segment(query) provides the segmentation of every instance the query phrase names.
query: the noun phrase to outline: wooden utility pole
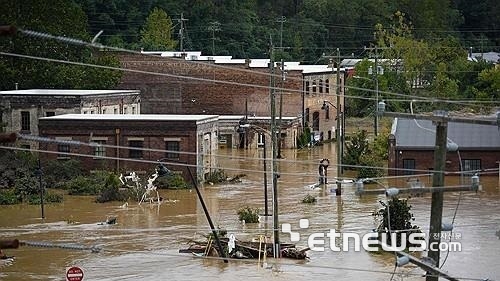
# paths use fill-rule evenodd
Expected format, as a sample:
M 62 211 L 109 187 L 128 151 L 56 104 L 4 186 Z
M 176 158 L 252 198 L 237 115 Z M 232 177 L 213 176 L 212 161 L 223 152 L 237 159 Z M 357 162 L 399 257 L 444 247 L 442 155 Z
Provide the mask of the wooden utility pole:
M 276 120 L 275 91 L 274 62 L 274 47 L 272 42 L 272 38 L 270 38 L 270 61 L 269 65 L 270 69 L 270 94 L 271 128 L 272 154 L 272 166 L 271 170 L 272 178 L 273 200 L 273 231 L 274 241 L 273 248 L 274 258 L 280 258 L 279 226 L 278 209 L 278 197 L 277 182 L 278 178 L 277 167 L 277 153 Z
M 181 18 L 176 20 L 180 23 L 179 35 L 180 45 L 180 51 L 183 52 L 184 52 L 183 39 L 184 41 L 184 21 L 188 21 L 188 19 L 186 19 L 183 17 L 183 13 L 181 13 Z
M 439 243 L 440 241 L 442 226 L 442 218 L 444 182 L 444 175 L 447 147 L 447 131 L 448 121 L 473 124 L 494 125 L 499 125 L 499 120 L 487 120 L 452 117 L 448 117 L 446 111 L 438 111 L 433 115 L 424 115 L 387 112 L 380 112 L 378 113 L 390 117 L 410 119 L 431 120 L 436 126 L 436 131 L 434 157 L 433 185 L 429 236 L 429 245 Z M 439 267 L 440 254 L 439 247 L 436 250 L 429 246 L 428 257 L 432 259 L 436 267 Z M 438 276 L 428 275 L 425 281 L 438 281 Z M 477 188 L 477 186 L 472 187 Z
M 436 129 L 435 139 L 434 160 L 433 185 L 435 187 L 439 187 L 444 186 L 444 175 L 447 147 L 447 127 L 448 123 L 445 119 L 441 121 L 435 121 Z M 443 191 L 432 192 L 431 214 L 429 232 L 429 245 L 438 245 L 440 242 L 442 221 L 443 201 Z M 439 247 L 435 251 L 431 246 L 428 253 L 428 257 L 432 259 L 437 267 L 439 267 L 440 254 Z M 437 281 L 439 277 L 428 275 L 425 281 Z

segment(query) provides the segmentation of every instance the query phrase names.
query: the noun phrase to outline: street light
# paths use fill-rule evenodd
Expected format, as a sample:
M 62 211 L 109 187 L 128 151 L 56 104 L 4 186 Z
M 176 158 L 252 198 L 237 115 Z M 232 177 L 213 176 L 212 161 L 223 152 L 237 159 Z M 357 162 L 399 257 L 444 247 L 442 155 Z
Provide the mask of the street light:
M 343 136 L 342 131 L 343 127 L 341 121 L 342 118 L 343 120 L 342 105 L 338 103 L 338 107 L 330 102 L 326 100 L 324 100 L 321 109 L 324 110 L 328 109 L 328 104 L 332 106 L 336 109 L 336 116 L 337 126 L 336 130 L 337 150 L 337 181 L 338 189 L 337 193 L 340 193 L 340 181 L 339 179 L 342 172 L 342 167 L 341 169 L 342 164 L 343 144 Z

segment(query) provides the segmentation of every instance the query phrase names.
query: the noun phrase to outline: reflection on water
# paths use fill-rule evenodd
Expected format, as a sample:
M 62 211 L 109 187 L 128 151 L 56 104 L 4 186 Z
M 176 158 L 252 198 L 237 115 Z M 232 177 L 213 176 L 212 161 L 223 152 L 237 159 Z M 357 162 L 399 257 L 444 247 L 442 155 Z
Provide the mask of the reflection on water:
M 389 280 L 393 270 L 394 255 L 377 255 L 362 251 L 334 252 L 328 249 L 323 252 L 309 252 L 310 261 L 280 260 L 267 260 L 273 269 L 258 268 L 256 261 L 231 261 L 227 264 L 217 260 L 198 259 L 187 254 L 179 254 L 178 249 L 186 247 L 188 242 L 208 232 L 208 224 L 194 190 L 165 191 L 160 196 L 180 201 L 163 203 L 159 206 L 129 202 L 128 208 L 122 208 L 120 203 L 95 204 L 90 197 L 66 197 L 64 203 L 46 206 L 46 220 L 40 220 L 39 206 L 0 206 L 0 239 L 17 238 L 21 240 L 50 241 L 57 243 L 76 243 L 89 246 L 98 245 L 104 249 L 99 253 L 49 248 L 22 247 L 15 250 L 6 250 L 7 254 L 17 256 L 12 265 L 0 269 L 0 279 L 5 280 L 64 280 L 66 267 L 73 265 L 83 267 L 86 280 L 218 280 L 253 279 L 300 280 L 304 279 L 337 280 Z M 301 232 L 301 240 L 296 244 L 300 248 L 307 247 L 307 237 L 314 232 L 327 232 L 331 229 L 344 232 L 368 233 L 376 226 L 371 213 L 380 207 L 378 200 L 386 200 L 381 196 L 354 196 L 354 186 L 345 186 L 341 198 L 334 195 L 329 188 L 311 190 L 308 185 L 317 182 L 317 165 L 322 158 L 335 159 L 335 144 L 298 152 L 284 151 L 285 158 L 278 163 L 280 174 L 279 182 L 280 223 L 291 223 L 292 230 Z M 450 253 L 443 268 L 455 277 L 500 279 L 500 270 L 497 266 L 500 249 L 500 241 L 495 234 L 500 228 L 500 190 L 497 176 L 481 177 L 483 192 L 463 192 L 457 211 L 454 231 L 461 234 L 462 252 Z M 231 175 L 241 169 L 246 176 L 242 183 L 207 186 L 201 189 L 214 223 L 243 240 L 265 235 L 272 236 L 272 217 L 264 218 L 257 224 L 243 224 L 238 221 L 236 210 L 245 205 L 264 209 L 263 163 L 261 150 L 222 150 L 219 161 L 222 167 L 231 167 Z M 416 223 L 424 230 L 428 230 L 430 207 L 430 194 L 410 199 Z M 460 193 L 445 194 L 443 221 L 453 219 Z M 423 280 L 421 270 L 410 265 L 396 270 L 396 276 L 402 274 L 408 280 Z M 311 205 L 299 203 L 307 193 L 317 197 L 317 202 Z M 109 216 L 117 216 L 117 225 L 98 225 Z M 310 226 L 306 229 L 299 229 L 300 218 L 309 218 Z M 272 210 L 271 178 L 268 174 L 269 211 Z M 406 184 L 404 179 L 384 184 L 401 186 Z M 290 242 L 290 237 L 280 233 L 281 242 Z M 447 185 L 457 184 L 457 179 L 448 178 Z M 331 177 L 336 176 L 333 164 L 329 172 Z M 422 177 L 422 182 L 429 186 L 429 180 Z

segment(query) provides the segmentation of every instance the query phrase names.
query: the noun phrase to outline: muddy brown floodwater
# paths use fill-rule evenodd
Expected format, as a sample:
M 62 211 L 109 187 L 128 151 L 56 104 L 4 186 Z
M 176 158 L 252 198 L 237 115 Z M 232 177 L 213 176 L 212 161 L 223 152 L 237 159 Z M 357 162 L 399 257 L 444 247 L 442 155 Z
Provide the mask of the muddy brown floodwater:
M 55 243 L 74 243 L 90 246 L 97 245 L 103 248 L 100 253 L 52 248 L 23 247 L 5 252 L 16 257 L 12 264 L 0 268 L 0 280 L 65 280 L 66 267 L 79 265 L 84 271 L 84 280 L 333 280 L 389 280 L 394 269 L 394 256 L 389 254 L 374 254 L 363 250 L 355 252 L 352 244 L 350 250 L 337 252 L 330 250 L 326 239 L 326 250 L 322 252 L 308 251 L 310 259 L 306 261 L 268 259 L 268 268 L 259 267 L 256 260 L 231 261 L 226 264 L 219 260 L 200 259 L 188 254 L 179 254 L 178 250 L 187 246 L 189 240 L 199 238 L 210 230 L 194 190 L 162 190 L 161 195 L 176 202 L 165 202 L 160 205 L 129 203 L 128 208 L 121 208 L 121 203 L 96 204 L 91 197 L 66 196 L 63 204 L 46 205 L 44 221 L 40 219 L 40 207 L 24 205 L 0 206 L 0 239 L 16 239 L 28 241 L 47 241 Z M 379 200 L 387 200 L 382 196 L 356 196 L 352 185 L 344 186 L 342 197 L 335 196 L 330 187 L 312 190 L 307 186 L 317 181 L 317 164 L 321 158 L 335 159 L 335 143 L 302 151 L 282 151 L 285 158 L 279 165 L 281 176 L 278 183 L 280 223 L 290 223 L 293 230 L 300 232 L 301 238 L 297 244 L 299 248 L 307 247 L 307 237 L 316 232 L 327 233 L 331 228 L 339 232 L 369 233 L 376 225 L 371 213 L 380 207 Z M 500 279 L 500 240 L 496 233 L 500 228 L 500 192 L 498 175 L 481 176 L 482 191 L 462 193 L 456 216 L 454 232 L 459 234 L 462 251 L 450 253 L 443 268 L 451 275 L 465 280 Z M 273 224 L 271 216 L 257 224 L 243 224 L 238 221 L 236 210 L 245 205 L 264 209 L 262 150 L 220 150 L 219 165 L 227 170 L 228 174 L 243 173 L 247 175 L 241 183 L 203 186 L 202 192 L 215 224 L 226 229 L 240 239 L 251 239 L 261 234 L 271 236 Z M 427 232 L 430 218 L 430 194 L 410 199 L 416 224 Z M 424 280 L 422 270 L 411 265 L 396 269 L 394 280 Z M 442 220 L 451 222 L 461 193 L 446 193 Z M 316 204 L 301 204 L 301 199 L 308 193 L 317 197 Z M 108 216 L 117 216 L 117 225 L 98 225 Z M 309 228 L 299 229 L 299 221 L 302 217 L 309 219 Z M 272 212 L 272 194 L 269 180 L 269 212 Z M 281 242 L 290 242 L 290 236 L 280 232 Z M 458 178 L 447 178 L 447 185 L 457 184 Z M 335 176 L 335 168 L 332 164 L 328 171 L 331 177 Z M 423 177 L 420 181 L 429 186 L 431 178 Z M 393 184 L 405 185 L 405 181 L 401 180 Z M 442 262 L 447 252 L 441 253 Z

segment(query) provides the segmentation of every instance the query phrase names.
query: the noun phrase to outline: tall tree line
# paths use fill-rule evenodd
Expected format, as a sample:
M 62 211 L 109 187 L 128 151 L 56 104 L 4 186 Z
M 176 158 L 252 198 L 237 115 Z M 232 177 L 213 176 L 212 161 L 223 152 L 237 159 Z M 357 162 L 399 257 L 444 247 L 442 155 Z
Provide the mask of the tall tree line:
M 278 52 L 283 58 L 313 63 L 323 54 L 328 54 L 340 47 L 344 53 L 358 55 L 363 52 L 363 46 L 367 46 L 374 41 L 375 24 L 389 25 L 393 14 L 398 11 L 403 12 L 414 29 L 416 39 L 437 40 L 450 36 L 458 38 L 465 46 L 484 51 L 498 50 L 500 43 L 500 4 L 493 0 L 478 0 L 472 5 L 468 0 L 423 0 L 419 1 L 405 0 L 295 0 L 291 1 L 279 0 L 183 0 L 75 0 L 87 14 L 90 32 L 94 34 L 102 30 L 104 43 L 136 49 L 145 48 L 141 41 L 141 30 L 146 23 L 147 18 L 154 8 L 162 9 L 172 21 L 172 39 L 179 41 L 180 16 L 181 12 L 186 19 L 183 39 L 185 48 L 189 50 L 200 50 L 206 54 L 212 54 L 214 45 L 215 55 L 230 55 L 240 58 L 252 57 L 257 58 L 267 57 L 270 41 L 278 48 L 282 39 L 283 52 Z M 217 29 L 213 28 L 217 22 Z

